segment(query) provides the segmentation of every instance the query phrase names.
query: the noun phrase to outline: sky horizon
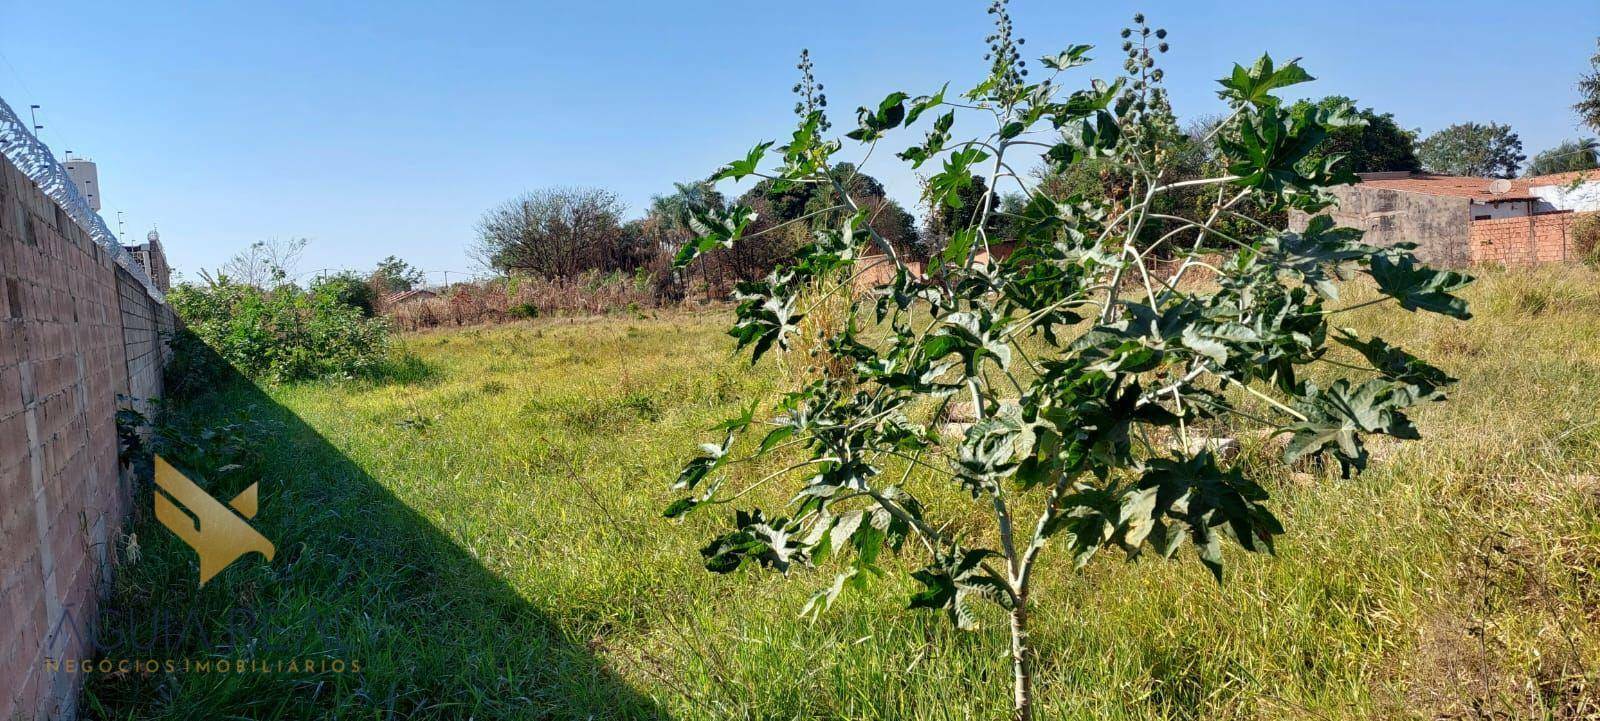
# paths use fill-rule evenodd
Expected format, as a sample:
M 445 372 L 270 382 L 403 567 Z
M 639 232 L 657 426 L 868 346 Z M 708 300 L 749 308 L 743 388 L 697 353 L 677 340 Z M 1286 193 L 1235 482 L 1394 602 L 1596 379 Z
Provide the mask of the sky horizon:
M 430 273 L 427 281 L 478 270 L 468 254 L 479 215 L 524 191 L 547 186 L 599 186 L 617 193 L 634 216 L 675 182 L 703 176 L 760 141 L 784 136 L 791 129 L 796 55 L 808 47 L 827 91 L 836 134 L 854 126 L 854 108 L 899 89 L 915 95 L 970 86 L 984 70 L 985 3 L 814 3 L 817 22 L 798 22 L 789 7 L 710 2 L 690 8 L 602 1 L 538 5 L 389 3 L 380 9 L 294 1 L 268 6 L 156 8 L 99 1 L 68 4 L 0 0 L 0 94 L 23 118 L 38 103 L 42 138 L 61 158 L 67 150 L 98 162 L 107 224 L 115 231 L 122 210 L 129 243 L 159 224 L 172 267 L 186 280 L 219 265 L 257 239 L 309 238 L 299 273 L 367 268 L 393 254 Z M 1011 11 L 1029 59 L 1081 41 L 1097 45 L 1096 60 L 1077 80 L 1117 73 L 1119 32 L 1137 8 L 1170 33 L 1171 52 L 1162 59 L 1174 109 L 1183 120 L 1219 112 L 1214 79 L 1268 51 L 1279 61 L 1298 56 L 1318 81 L 1295 88 L 1290 97 L 1349 96 L 1425 134 L 1457 122 L 1506 122 L 1521 136 L 1528 157 L 1573 137 L 1592 137 L 1570 109 L 1600 31 L 1600 2 L 1554 2 L 1536 23 L 1488 2 L 1350 3 L 1315 17 L 1275 3 L 1115 3 L 1081 9 L 1039 0 L 1012 0 Z M 910 167 L 881 152 L 866 169 L 915 213 L 918 188 Z

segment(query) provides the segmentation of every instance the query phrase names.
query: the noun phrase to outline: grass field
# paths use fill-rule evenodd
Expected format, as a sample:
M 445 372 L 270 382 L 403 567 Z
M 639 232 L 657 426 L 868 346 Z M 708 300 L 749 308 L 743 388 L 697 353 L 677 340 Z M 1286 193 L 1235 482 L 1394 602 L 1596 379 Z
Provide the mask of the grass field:
M 405 336 L 413 360 L 387 380 L 265 388 L 237 382 L 173 415 L 173 426 L 196 438 L 200 427 L 225 429 L 201 463 L 240 466 L 206 480 L 219 498 L 259 478 L 262 510 L 255 525 L 278 545 L 274 562 L 248 557 L 196 593 L 194 554 L 145 516 L 136 521 L 137 554 L 123 541 L 115 592 L 100 625 L 106 656 L 340 660 L 360 663 L 360 672 L 104 674 L 89 681 L 82 707 L 93 718 L 737 718 L 986 719 L 1003 717 L 1010 699 L 1007 640 L 997 615 L 978 633 L 957 633 L 941 618 L 904 608 L 913 582 L 897 573 L 842 601 L 813 624 L 797 616 L 807 597 L 832 579 L 832 569 L 714 575 L 700 568 L 698 549 L 726 520 L 717 509 L 678 523 L 660 519 L 669 481 L 711 424 L 782 385 L 783 371 L 730 358 L 723 315 L 561 320 Z M 1078 575 L 1057 555 L 1035 593 L 1041 718 L 1110 719 L 1597 718 L 1600 706 L 1600 277 L 1582 270 L 1490 273 L 1468 293 L 1478 317 L 1466 324 L 1381 306 L 1350 314 L 1348 324 L 1390 338 L 1461 378 L 1451 400 L 1416 417 L 1425 440 L 1386 450 L 1365 474 L 1350 481 L 1293 475 L 1247 447 L 1248 468 L 1268 487 L 1287 530 L 1275 558 L 1231 554 L 1224 586 L 1193 561 L 1125 563 L 1104 555 Z M 934 506 L 961 524 L 959 494 Z M 783 495 L 752 499 L 776 509 Z M 920 567 L 911 556 L 890 565 Z

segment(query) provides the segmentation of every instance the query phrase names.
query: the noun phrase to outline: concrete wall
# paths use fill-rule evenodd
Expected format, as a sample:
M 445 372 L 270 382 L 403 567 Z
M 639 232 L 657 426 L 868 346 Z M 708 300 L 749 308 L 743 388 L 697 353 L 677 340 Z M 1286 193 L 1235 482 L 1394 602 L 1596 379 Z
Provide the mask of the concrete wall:
M 116 266 L 98 244 L 12 163 L 0 157 L 0 720 L 72 718 L 79 677 L 48 671 L 45 659 L 82 658 L 90 651 L 99 598 L 109 579 L 122 522 L 131 506 L 129 480 L 119 463 L 116 418 L 120 396 L 137 398 L 140 405 L 161 392 L 161 370 L 166 351 L 157 334 L 173 325 L 171 309 L 149 297 L 141 284 Z
M 1548 262 L 1562 262 L 1579 259 L 1573 243 L 1571 228 L 1572 222 L 1583 214 L 1565 213 L 1555 213 L 1525 217 L 1475 221 L 1471 224 L 1470 241 L 1472 263 L 1493 263 L 1508 266 L 1530 265 Z
M 1579 211 L 1600 211 L 1600 181 L 1591 180 L 1573 185 L 1550 185 L 1534 186 L 1529 189 L 1530 194 L 1540 197 L 1549 209 Z
M 1334 187 L 1331 191 L 1338 199 L 1337 205 L 1324 212 L 1333 217 L 1337 224 L 1365 231 L 1364 242 L 1384 247 L 1399 242 L 1418 243 L 1417 255 L 1431 264 L 1442 267 L 1462 267 L 1471 261 L 1467 242 L 1472 221 L 1469 198 L 1431 195 L 1357 185 Z M 1289 221 L 1291 230 L 1299 231 L 1305 229 L 1308 217 L 1305 213 L 1292 212 Z

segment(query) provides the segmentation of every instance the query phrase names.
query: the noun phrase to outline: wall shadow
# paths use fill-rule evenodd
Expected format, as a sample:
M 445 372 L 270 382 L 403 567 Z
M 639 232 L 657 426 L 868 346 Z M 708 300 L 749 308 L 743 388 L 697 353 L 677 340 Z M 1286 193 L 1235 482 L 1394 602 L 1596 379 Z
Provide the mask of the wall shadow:
M 658 719 L 666 715 L 653 701 L 614 676 L 583 639 L 575 639 L 421 515 L 411 509 L 310 426 L 189 335 L 172 370 L 159 433 L 148 445 L 224 503 L 253 482 L 259 482 L 260 511 L 251 524 L 277 546 L 274 561 L 247 554 L 199 589 L 197 555 L 154 519 L 151 483 L 142 480 L 135 488 L 134 514 L 115 550 L 119 567 L 96 627 L 97 668 L 87 675 L 78 710 L 84 718 L 129 719 L 253 718 Z

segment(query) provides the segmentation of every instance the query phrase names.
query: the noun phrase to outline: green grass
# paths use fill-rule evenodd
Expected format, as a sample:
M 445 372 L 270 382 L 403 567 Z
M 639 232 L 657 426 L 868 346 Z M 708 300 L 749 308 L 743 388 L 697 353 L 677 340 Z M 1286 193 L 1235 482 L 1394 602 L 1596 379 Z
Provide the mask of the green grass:
M 124 560 L 101 627 L 108 657 L 335 658 L 360 660 L 361 673 L 97 675 L 89 682 L 82 705 L 93 718 L 746 718 L 981 719 L 1002 717 L 1010 696 L 1006 636 L 996 614 L 979 633 L 956 633 L 942 618 L 904 608 L 912 584 L 897 572 L 810 622 L 797 618 L 806 597 L 832 579 L 832 566 L 780 575 L 750 571 L 719 577 L 700 568 L 698 548 L 726 522 L 719 508 L 676 523 L 660 519 L 669 481 L 711 424 L 782 386 L 783 372 L 730 357 L 722 315 L 669 315 L 648 319 L 551 320 L 405 337 L 416 362 L 388 381 L 258 388 L 240 382 L 177 414 L 181 424 L 214 425 L 235 407 L 282 424 L 228 475 L 210 479 L 219 496 L 260 479 L 262 512 L 256 524 L 279 548 L 272 564 L 251 556 L 196 593 L 194 555 L 148 518 L 149 490 L 140 491 L 139 560 Z M 1353 481 L 1291 474 L 1248 447 L 1246 463 L 1268 488 L 1288 530 L 1274 558 L 1230 553 L 1224 586 L 1191 559 L 1124 563 L 1104 555 L 1079 574 L 1051 556 L 1035 594 L 1041 718 L 1130 719 L 1479 718 L 1588 718 L 1600 708 L 1600 279 L 1586 270 L 1492 273 L 1469 293 L 1479 317 L 1466 324 L 1382 307 L 1350 314 L 1347 323 L 1417 350 L 1462 379 L 1451 401 L 1416 417 L 1426 440 L 1391 449 Z M 920 484 L 940 520 L 979 529 L 982 509 L 925 479 Z M 782 492 L 749 499 L 770 509 L 782 506 Z M 909 570 L 922 560 L 909 553 L 889 566 Z M 748 480 L 779 466 L 738 470 Z

